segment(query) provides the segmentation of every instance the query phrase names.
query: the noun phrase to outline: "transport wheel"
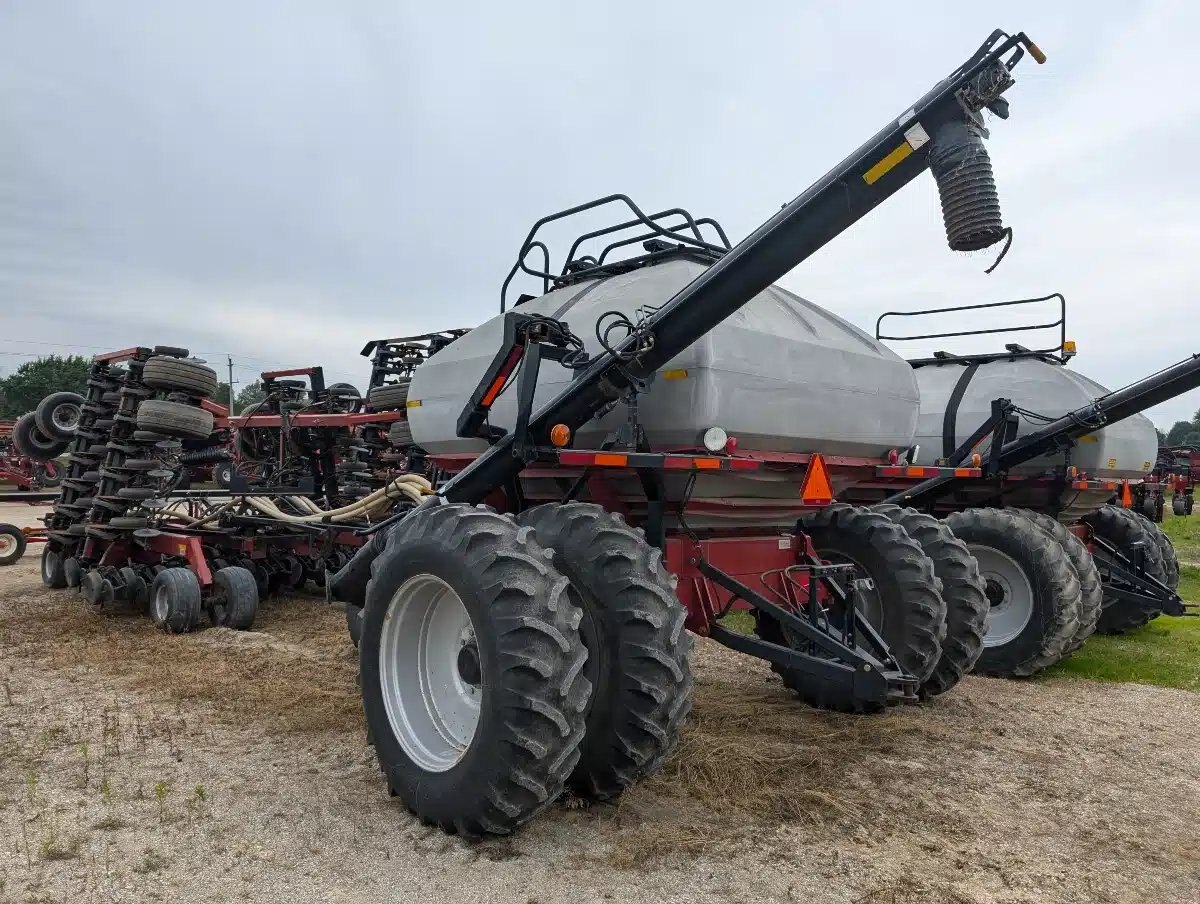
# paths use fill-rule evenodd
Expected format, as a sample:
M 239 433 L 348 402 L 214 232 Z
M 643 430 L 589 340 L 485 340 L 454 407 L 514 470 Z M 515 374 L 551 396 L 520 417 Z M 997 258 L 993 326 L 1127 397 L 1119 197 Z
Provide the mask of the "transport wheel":
M 413 445 L 413 437 L 410 425 L 407 421 L 396 421 L 390 427 L 388 433 L 388 442 L 395 447 L 407 447 Z
M 213 625 L 243 630 L 248 629 L 253 625 L 258 605 L 258 588 L 254 575 L 246 569 L 238 566 L 229 566 L 218 569 L 213 576 L 213 589 L 208 601 L 208 612 Z
M 1186 500 L 1181 494 L 1177 493 L 1172 496 L 1172 511 L 1175 516 L 1184 516 L 1188 513 Z
M 41 575 L 44 586 L 53 589 L 60 589 L 67 586 L 63 557 L 60 550 L 47 543 L 43 548 L 41 559 Z
M 424 822 L 466 836 L 509 832 L 555 801 L 578 762 L 591 686 L 584 673 L 587 655 L 578 629 L 584 613 L 571 599 L 569 580 L 551 565 L 552 553 L 536 544 L 532 531 L 485 507 L 446 503 L 415 510 L 395 527 L 374 567 L 367 589 L 360 647 L 361 686 L 368 731 L 390 791 Z
M 1077 651 L 1095 631 L 1103 606 L 1103 585 L 1093 558 L 1083 541 L 1057 520 L 1043 513 L 1025 510 L 1016 510 L 1052 535 L 1066 553 L 1076 571 L 1081 590 L 1078 626 L 1075 633 L 1064 649 L 1064 656 Z
M 1146 522 L 1119 506 L 1106 505 L 1082 518 L 1083 522 L 1089 525 L 1096 536 L 1110 543 L 1126 556 L 1132 558 L 1135 544 L 1142 543 L 1146 573 L 1165 584 L 1169 580 L 1158 545 L 1145 528 Z M 1102 634 L 1121 634 L 1146 624 L 1159 613 L 1148 611 L 1134 601 L 1122 599 L 1106 592 L 1097 631 Z
M 12 442 L 17 451 L 31 458 L 43 461 L 55 458 L 67 449 L 70 440 L 59 440 L 45 434 L 36 425 L 34 412 L 29 412 L 16 419 L 12 431 Z
M 142 380 L 146 386 L 163 391 L 180 391 L 197 398 L 207 398 L 215 392 L 218 384 L 217 375 L 213 369 L 198 362 L 172 357 L 161 356 L 149 358 L 143 367 Z
M 354 385 L 344 382 L 337 382 L 327 387 L 327 393 L 334 407 L 347 412 L 357 411 L 362 403 L 361 393 Z
M 380 386 L 369 389 L 367 396 L 367 408 L 371 411 L 378 411 L 402 409 L 406 407 L 409 387 L 409 381 L 405 380 L 394 384 Z
M 77 558 L 72 555 L 63 560 L 63 573 L 68 587 L 75 588 L 79 586 L 83 575 L 82 568 Z
M 1081 594 L 1079 580 L 1065 550 L 1046 531 L 1028 519 L 1012 511 L 997 509 L 971 509 L 950 514 L 945 520 L 958 538 L 964 541 L 978 562 L 990 605 L 982 653 L 974 671 L 996 677 L 1028 677 L 1059 661 L 1067 644 L 1073 639 L 1078 627 Z
M 229 461 L 223 461 L 216 464 L 213 469 L 213 481 L 220 489 L 228 489 L 232 481 L 233 469 L 233 463 Z
M 137 411 L 137 427 L 141 430 L 153 431 L 171 436 L 194 438 L 207 438 L 213 431 L 213 415 L 206 410 L 181 403 L 154 399 L 148 399 L 139 405 Z
M 61 465 L 53 461 L 46 461 L 35 466 L 35 480 L 42 488 L 51 489 L 60 486 L 63 475 L 63 470 Z
M 691 707 L 692 678 L 689 661 L 692 639 L 684 629 L 687 613 L 675 594 L 676 579 L 665 570 L 660 551 L 646 541 L 643 533 L 628 526 L 622 517 L 593 504 L 540 505 L 517 516 L 518 524 L 533 526 L 538 544 L 554 550 L 553 565 L 568 578 L 584 614 L 580 629 L 588 657 L 584 673 L 593 686 L 580 760 L 568 782 L 575 791 L 599 799 L 612 799 L 639 779 L 658 771 L 676 742 Z
M 27 546 L 27 541 L 23 532 L 15 526 L 7 523 L 0 523 L 0 567 L 15 564 L 23 555 Z
M 44 435 L 54 440 L 71 440 L 79 424 L 84 397 L 72 392 L 56 392 L 47 396 L 39 403 L 34 412 L 34 419 L 37 426 Z
M 169 633 L 188 633 L 198 625 L 201 612 L 201 597 L 199 581 L 194 573 L 184 567 L 167 567 L 155 576 L 150 588 L 150 613 L 154 624 Z
M 902 527 L 909 536 L 918 543 L 933 565 L 934 574 L 941 583 L 941 593 L 946 605 L 945 635 L 941 642 L 941 654 L 931 674 L 919 687 L 919 694 L 923 698 L 939 695 L 951 689 L 973 668 L 983 649 L 983 637 L 989 605 L 977 562 L 964 543 L 956 537 L 945 522 L 916 510 L 893 505 L 881 505 L 873 507 Z

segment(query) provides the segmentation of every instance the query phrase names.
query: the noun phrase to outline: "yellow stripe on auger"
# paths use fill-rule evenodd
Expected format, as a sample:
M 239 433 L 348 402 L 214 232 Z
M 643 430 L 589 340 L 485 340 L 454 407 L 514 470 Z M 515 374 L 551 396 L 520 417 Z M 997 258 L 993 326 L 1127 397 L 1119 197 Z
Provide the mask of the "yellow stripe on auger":
M 870 185 L 876 182 L 913 153 L 913 147 L 906 141 L 890 152 L 869 169 L 863 176 L 865 182 Z

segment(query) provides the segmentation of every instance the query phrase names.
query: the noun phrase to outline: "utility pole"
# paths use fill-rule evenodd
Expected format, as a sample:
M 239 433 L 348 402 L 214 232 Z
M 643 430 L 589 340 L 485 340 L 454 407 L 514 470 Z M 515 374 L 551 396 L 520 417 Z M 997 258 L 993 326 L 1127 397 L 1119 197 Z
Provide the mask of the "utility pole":
M 233 364 L 231 355 L 227 355 L 228 372 L 229 378 L 228 382 L 229 388 L 229 416 L 235 415 L 235 397 L 234 388 L 235 382 L 233 376 Z

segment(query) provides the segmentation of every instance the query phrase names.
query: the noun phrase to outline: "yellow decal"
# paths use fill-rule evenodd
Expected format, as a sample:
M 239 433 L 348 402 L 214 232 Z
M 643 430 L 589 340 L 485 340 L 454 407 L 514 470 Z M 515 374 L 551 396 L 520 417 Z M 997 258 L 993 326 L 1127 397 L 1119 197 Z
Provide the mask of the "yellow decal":
M 662 372 L 662 375 L 665 380 L 673 380 L 684 379 L 688 377 L 688 371 L 685 369 L 676 369 L 672 370 L 667 370 Z
M 409 400 L 405 403 L 407 408 L 416 408 L 422 406 L 421 400 Z
M 1081 443 L 1096 443 L 1099 441 L 1097 436 L 1093 435 L 1085 435 L 1080 437 L 1078 441 Z
M 187 548 L 186 544 L 178 544 L 178 555 L 182 556 L 186 556 L 187 552 Z
M 913 147 L 906 141 L 890 152 L 869 169 L 863 176 L 865 182 L 870 185 L 876 182 L 913 153 Z
M 1118 465 L 1118 460 L 1115 458 L 1109 458 L 1107 461 L 1107 469 L 1111 470 L 1115 470 Z

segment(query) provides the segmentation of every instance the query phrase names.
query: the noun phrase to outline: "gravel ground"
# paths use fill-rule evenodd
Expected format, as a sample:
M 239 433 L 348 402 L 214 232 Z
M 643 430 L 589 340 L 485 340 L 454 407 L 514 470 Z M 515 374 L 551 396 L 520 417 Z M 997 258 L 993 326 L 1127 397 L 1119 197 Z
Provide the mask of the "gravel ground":
M 269 602 L 253 632 L 210 630 L 176 638 L 158 634 L 138 614 L 94 611 L 69 591 L 47 592 L 39 583 L 36 545 L 24 561 L 0 573 L 0 901 L 442 901 L 553 902 L 630 901 L 993 902 L 1200 901 L 1200 855 L 1194 843 L 1200 808 L 1200 694 L 1144 686 L 969 679 L 944 700 L 865 719 L 818 713 L 793 702 L 767 669 L 707 642 L 698 643 L 696 715 L 668 768 L 611 807 L 567 799 L 513 837 L 470 845 L 421 826 L 387 794 L 364 735 L 343 617 L 310 595 Z M 0 520 L 30 523 L 37 510 L 0 506 Z

